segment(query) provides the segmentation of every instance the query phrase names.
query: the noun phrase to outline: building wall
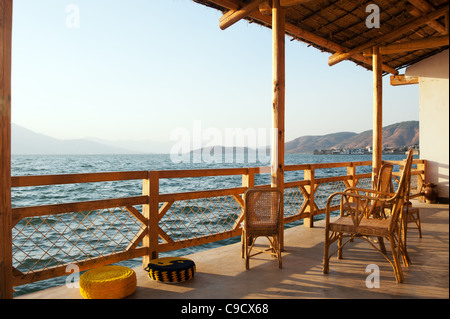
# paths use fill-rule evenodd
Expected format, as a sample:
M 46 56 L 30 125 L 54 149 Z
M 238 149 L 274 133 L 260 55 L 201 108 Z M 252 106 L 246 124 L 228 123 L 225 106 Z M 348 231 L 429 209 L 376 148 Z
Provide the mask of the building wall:
M 408 76 L 419 76 L 420 103 L 419 107 L 420 147 L 420 158 L 427 160 L 428 164 L 426 170 L 427 182 L 432 182 L 438 185 L 437 189 L 441 200 L 448 200 L 449 196 L 449 50 L 440 53 L 407 68 L 405 74 Z

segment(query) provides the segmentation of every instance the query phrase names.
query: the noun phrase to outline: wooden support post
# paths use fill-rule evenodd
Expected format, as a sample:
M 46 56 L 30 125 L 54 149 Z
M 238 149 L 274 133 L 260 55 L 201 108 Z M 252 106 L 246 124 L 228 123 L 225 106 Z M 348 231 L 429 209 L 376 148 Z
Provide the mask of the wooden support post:
M 377 176 L 382 162 L 382 92 L 382 71 L 381 67 L 382 61 L 382 56 L 379 51 L 379 47 L 376 45 L 373 49 L 373 116 L 373 149 L 372 172 L 372 178 L 373 186 L 376 185 Z
M 279 189 L 283 194 L 284 190 L 284 168 L 285 134 L 285 12 L 280 5 L 280 0 L 273 0 L 272 7 L 273 58 L 273 127 L 274 133 L 272 151 L 271 176 L 271 186 Z M 281 247 L 284 247 L 283 228 L 283 223 L 280 224 L 280 239 Z M 284 208 L 282 204 L 282 216 L 284 216 Z
M 148 247 L 148 251 L 147 255 L 143 257 L 143 267 L 146 268 L 150 260 L 158 258 L 158 241 L 159 237 L 158 233 L 159 211 L 159 172 L 149 171 L 147 179 L 143 180 L 143 195 L 149 196 L 148 204 L 143 205 L 143 214 L 148 220 L 148 234 L 144 237 L 143 242 L 143 247 Z
M 0 78 L 0 179 L 0 299 L 13 299 L 12 269 L 12 222 L 11 199 L 11 52 L 12 30 L 12 20 L 13 0 L 0 0 L 0 67 L 1 71 Z

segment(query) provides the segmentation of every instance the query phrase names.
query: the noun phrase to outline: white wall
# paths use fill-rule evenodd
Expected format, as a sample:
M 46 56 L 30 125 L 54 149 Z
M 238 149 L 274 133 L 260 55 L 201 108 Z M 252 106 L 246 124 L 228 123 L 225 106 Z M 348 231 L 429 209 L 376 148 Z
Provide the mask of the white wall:
M 445 51 L 419 62 L 407 68 L 405 74 L 408 76 L 419 76 L 420 104 L 419 108 L 420 134 L 420 158 L 427 160 L 428 164 L 426 174 L 427 178 L 427 182 L 432 182 L 438 185 L 437 189 L 439 193 L 439 197 L 449 199 L 449 50 Z

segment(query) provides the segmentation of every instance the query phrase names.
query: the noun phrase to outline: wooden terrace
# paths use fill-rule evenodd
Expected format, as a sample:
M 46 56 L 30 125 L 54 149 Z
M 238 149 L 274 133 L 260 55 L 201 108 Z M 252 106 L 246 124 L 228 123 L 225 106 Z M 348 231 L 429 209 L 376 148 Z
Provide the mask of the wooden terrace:
M 328 276 L 322 273 L 323 242 L 324 228 L 323 220 L 316 222 L 313 228 L 298 226 L 285 230 L 285 250 L 283 254 L 283 269 L 278 269 L 276 260 L 264 254 L 251 259 L 251 270 L 245 270 L 244 260 L 240 258 L 240 243 L 233 244 L 193 254 L 188 257 L 195 261 L 197 268 L 197 275 L 191 281 L 175 284 L 153 282 L 141 267 L 135 269 L 138 275 L 137 290 L 129 299 L 280 299 L 292 299 L 296 298 L 307 299 L 323 298 L 356 299 L 391 299 L 414 298 L 427 299 L 449 299 L 449 268 L 448 264 L 449 252 L 449 212 L 448 205 L 438 204 L 425 204 L 415 200 L 413 205 L 419 207 L 423 224 L 423 238 L 418 238 L 416 230 L 410 230 L 408 245 L 413 264 L 410 268 L 404 268 L 405 284 L 396 284 L 391 267 L 382 256 L 372 249 L 367 249 L 369 245 L 362 240 L 344 250 L 344 259 L 340 260 L 333 258 Z M 21 299 L 82 299 L 79 290 L 62 286 L 44 290 L 19 297 Z M 380 288 L 366 288 L 366 268 L 370 263 L 380 266 Z

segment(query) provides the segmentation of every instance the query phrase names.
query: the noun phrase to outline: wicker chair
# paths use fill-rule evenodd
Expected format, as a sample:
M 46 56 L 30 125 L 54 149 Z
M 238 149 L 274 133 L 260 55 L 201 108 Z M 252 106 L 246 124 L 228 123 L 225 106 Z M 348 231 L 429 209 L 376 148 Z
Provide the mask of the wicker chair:
M 282 195 L 280 190 L 273 188 L 253 188 L 246 191 L 245 196 L 244 221 L 243 229 L 241 238 L 242 242 L 242 257 L 245 258 L 246 269 L 249 269 L 249 258 L 261 253 L 269 253 L 278 259 L 279 268 L 282 268 L 282 263 L 279 238 L 280 226 L 282 221 L 281 208 Z M 263 236 L 267 237 L 271 247 L 265 250 L 257 249 L 254 245 L 257 238 Z M 252 248 L 258 252 L 251 255 Z
M 385 163 L 380 168 L 377 181 L 373 184 L 376 186 L 375 190 L 384 194 L 379 194 L 375 197 L 385 198 L 390 196 L 393 194 L 390 194 L 393 188 L 392 181 L 392 177 L 393 165 L 389 163 Z M 371 216 L 375 218 L 386 218 L 386 210 L 390 210 L 391 206 L 383 202 L 375 201 L 371 201 L 369 206 L 365 217 Z M 379 237 L 378 240 L 381 251 L 386 254 L 387 252 L 384 242 L 383 237 Z M 349 192 L 360 193 L 364 193 L 362 189 L 356 188 L 348 188 L 344 191 Z M 356 203 L 350 203 L 349 208 L 354 211 L 356 210 Z M 362 205 L 366 204 L 363 200 Z M 344 211 L 347 207 L 343 207 Z M 367 192 L 366 194 L 370 196 Z
M 394 270 L 396 281 L 400 283 L 404 280 L 402 271 L 400 261 L 408 259 L 405 245 L 403 241 L 403 233 L 404 223 L 403 209 L 409 182 L 412 162 L 412 152 L 409 152 L 398 188 L 395 194 L 382 193 L 376 190 L 360 190 L 368 193 L 370 195 L 364 195 L 360 193 L 350 192 L 345 191 L 332 194 L 327 201 L 324 251 L 323 270 L 324 274 L 329 273 L 329 265 L 330 257 L 337 252 L 340 260 L 343 254 L 343 247 L 354 238 L 361 238 L 366 240 L 390 262 Z M 377 202 L 381 205 L 391 205 L 391 214 L 390 219 L 382 218 L 377 218 L 369 213 L 372 206 Z M 385 238 L 389 240 L 392 254 L 392 261 L 387 255 L 370 240 L 374 237 Z M 335 196 L 340 196 L 340 217 L 332 221 L 330 219 L 330 215 L 332 210 L 331 204 Z M 338 243 L 336 252 L 329 253 L 330 245 L 337 241 Z M 355 203 L 354 209 L 349 208 L 351 202 Z M 344 237 L 350 238 L 343 244 Z

